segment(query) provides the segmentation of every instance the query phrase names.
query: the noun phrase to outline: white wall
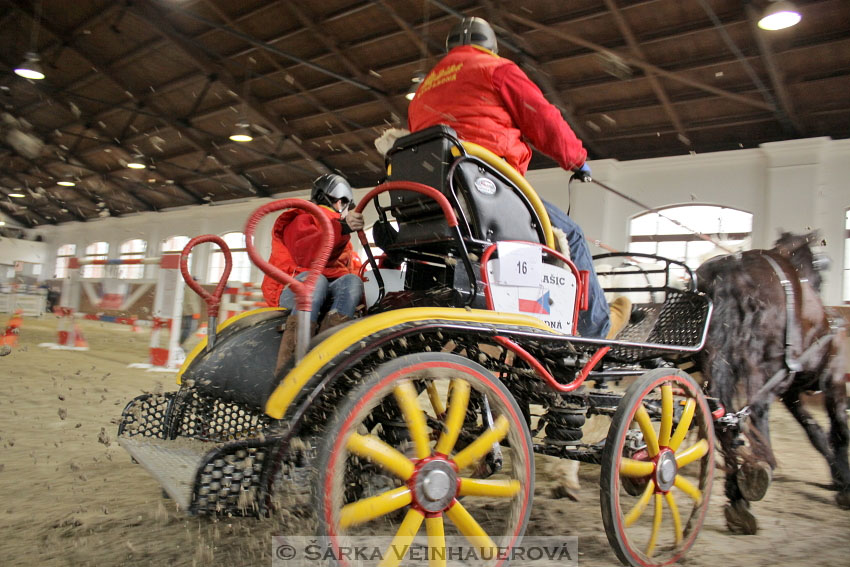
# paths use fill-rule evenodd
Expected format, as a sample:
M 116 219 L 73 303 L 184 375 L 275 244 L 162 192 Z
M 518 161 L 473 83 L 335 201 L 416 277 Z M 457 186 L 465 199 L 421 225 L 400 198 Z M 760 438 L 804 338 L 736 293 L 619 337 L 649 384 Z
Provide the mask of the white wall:
M 824 294 L 827 304 L 841 303 L 841 277 L 844 254 L 844 213 L 850 206 L 850 140 L 832 141 L 828 137 L 771 143 L 754 149 L 632 161 L 600 160 L 591 163 L 595 178 L 649 207 L 658 208 L 689 203 L 719 205 L 741 209 L 753 213 L 753 247 L 771 247 L 780 229 L 797 233 L 819 227 L 827 242 L 826 248 L 834 266 L 826 276 Z M 160 240 L 172 235 L 220 234 L 242 229 L 252 210 L 269 199 L 255 199 L 231 205 L 199 206 L 177 210 L 45 227 L 35 230 L 48 242 L 45 277 L 52 276 L 56 247 L 66 243 L 76 244 L 80 256 L 87 244 L 100 240 L 110 242 L 110 257 L 117 257 L 119 244 L 131 238 L 146 238 L 149 243 L 148 256 L 157 256 Z M 574 184 L 571 215 L 583 228 L 587 237 L 622 251 L 628 245 L 628 221 L 644 209 L 593 184 Z M 542 197 L 566 209 L 569 203 L 566 189 L 569 174 L 559 169 L 529 171 L 528 179 Z M 264 257 L 268 255 L 272 213 L 258 227 L 257 248 Z M 206 258 L 202 249 L 193 270 L 197 275 L 206 276 Z M 367 224 L 375 219 L 370 206 L 366 213 Z M 263 276 L 255 269 L 251 281 L 259 282 Z M 357 190 L 354 197 L 359 200 L 367 190 Z
M 13 265 L 17 261 L 44 264 L 48 261 L 49 255 L 49 247 L 47 243 L 13 238 L 0 237 L 0 264 Z

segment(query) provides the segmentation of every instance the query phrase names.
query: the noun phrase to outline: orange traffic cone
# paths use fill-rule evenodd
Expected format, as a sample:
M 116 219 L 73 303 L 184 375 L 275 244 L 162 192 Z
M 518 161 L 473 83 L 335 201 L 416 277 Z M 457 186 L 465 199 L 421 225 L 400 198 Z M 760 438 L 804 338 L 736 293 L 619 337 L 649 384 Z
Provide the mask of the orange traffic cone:
M 89 350 L 89 345 L 82 332 L 78 324 L 74 323 L 73 327 L 74 333 L 74 348 L 81 350 Z
M 19 309 L 10 319 L 7 324 L 4 335 L 0 341 L 0 349 L 5 354 L 11 353 L 11 349 L 18 346 L 18 337 L 22 323 L 21 311 Z
M 205 338 L 207 335 L 208 324 L 206 323 L 201 323 L 198 328 L 199 329 L 195 332 L 196 336 L 201 338 Z

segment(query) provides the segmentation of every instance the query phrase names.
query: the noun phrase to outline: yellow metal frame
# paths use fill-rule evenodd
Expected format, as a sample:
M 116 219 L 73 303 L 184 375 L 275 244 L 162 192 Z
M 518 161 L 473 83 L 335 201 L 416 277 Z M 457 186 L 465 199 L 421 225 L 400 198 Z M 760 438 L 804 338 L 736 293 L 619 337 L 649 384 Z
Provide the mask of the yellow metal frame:
M 225 320 L 216 327 L 216 333 L 217 335 L 229 326 L 238 321 L 244 318 L 254 314 L 271 311 L 282 311 L 286 309 L 280 308 L 269 307 L 267 308 L 261 308 L 243 312 Z M 207 337 L 200 341 L 186 357 L 176 376 L 176 381 L 178 385 L 182 384 L 182 377 L 185 371 L 198 355 L 203 352 L 207 344 Z
M 514 325 L 534 328 L 552 334 L 559 334 L 537 318 L 516 314 L 473 309 L 421 307 L 394 310 L 363 318 L 342 328 L 311 350 L 299 364 L 289 372 L 273 392 L 266 403 L 265 413 L 274 419 L 281 419 L 292 402 L 303 387 L 318 371 L 339 353 L 360 341 L 382 330 L 405 323 L 429 320 L 444 320 L 450 322 L 473 322 L 502 325 Z

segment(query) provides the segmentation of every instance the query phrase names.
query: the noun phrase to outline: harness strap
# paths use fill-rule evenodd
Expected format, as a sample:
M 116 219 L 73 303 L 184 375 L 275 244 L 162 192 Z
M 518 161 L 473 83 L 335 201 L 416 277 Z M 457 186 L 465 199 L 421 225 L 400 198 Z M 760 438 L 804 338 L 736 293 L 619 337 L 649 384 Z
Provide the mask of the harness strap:
M 767 254 L 762 254 L 762 256 L 768 263 L 776 273 L 785 292 L 786 298 L 785 356 L 785 363 L 788 369 L 794 374 L 802 370 L 802 365 L 796 357 L 794 353 L 800 351 L 802 341 L 800 330 L 797 325 L 793 324 L 796 320 L 796 311 L 793 287 L 785 272 L 773 258 Z
M 771 390 L 781 381 L 785 378 L 788 373 L 786 369 L 779 369 L 749 400 L 749 404 L 743 409 L 748 409 L 753 400 L 759 399 L 762 395 Z M 835 334 L 831 332 L 817 339 L 797 360 L 801 365 L 805 362 L 808 363 L 810 358 L 820 351 L 820 349 L 834 338 Z M 791 375 L 792 379 L 796 372 L 792 370 Z

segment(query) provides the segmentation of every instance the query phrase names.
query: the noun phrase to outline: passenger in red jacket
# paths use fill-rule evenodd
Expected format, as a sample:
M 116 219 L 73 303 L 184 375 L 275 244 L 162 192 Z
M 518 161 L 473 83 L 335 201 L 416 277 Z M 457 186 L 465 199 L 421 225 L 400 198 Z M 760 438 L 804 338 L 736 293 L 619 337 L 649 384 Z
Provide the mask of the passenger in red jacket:
M 589 178 L 590 170 L 585 163 L 587 152 L 557 108 L 547 101 L 540 90 L 514 62 L 497 56 L 497 41 L 494 31 L 484 19 L 473 17 L 464 19 L 451 30 L 446 42 L 447 54 L 429 73 L 418 88 L 408 110 L 408 125 L 412 133 L 441 123 L 453 127 L 461 140 L 477 143 L 503 158 L 521 174 L 525 174 L 532 155 L 531 144 L 554 160 L 565 170 L 578 170 Z M 606 337 L 610 327 L 609 310 L 603 291 L 596 278 L 589 249 L 580 227 L 561 210 L 543 200 L 552 224 L 566 233 L 572 260 L 580 270 L 590 271 L 589 309 L 579 315 L 578 332 L 585 337 Z
M 347 209 L 353 204 L 353 192 L 347 181 L 338 174 L 324 174 L 314 181 L 310 200 L 318 205 L 331 221 L 333 233 L 333 247 L 327 264 L 317 281 L 313 292 L 310 334 L 330 328 L 353 318 L 363 296 L 363 284 L 358 274 L 361 263 L 350 242 L 350 233 L 364 227 L 363 215 Z M 318 253 L 323 236 L 317 220 L 310 214 L 300 209 L 293 209 L 280 214 L 273 227 L 272 250 L 269 262 L 301 282 L 309 276 L 309 266 Z M 295 306 L 295 296 L 290 288 L 265 275 L 262 286 L 263 295 L 269 305 L 276 305 L 292 310 Z M 297 334 L 297 316 L 291 315 L 287 320 L 279 352 L 275 372 L 278 376 L 287 366 L 294 353 Z M 324 315 L 320 328 L 319 318 Z

